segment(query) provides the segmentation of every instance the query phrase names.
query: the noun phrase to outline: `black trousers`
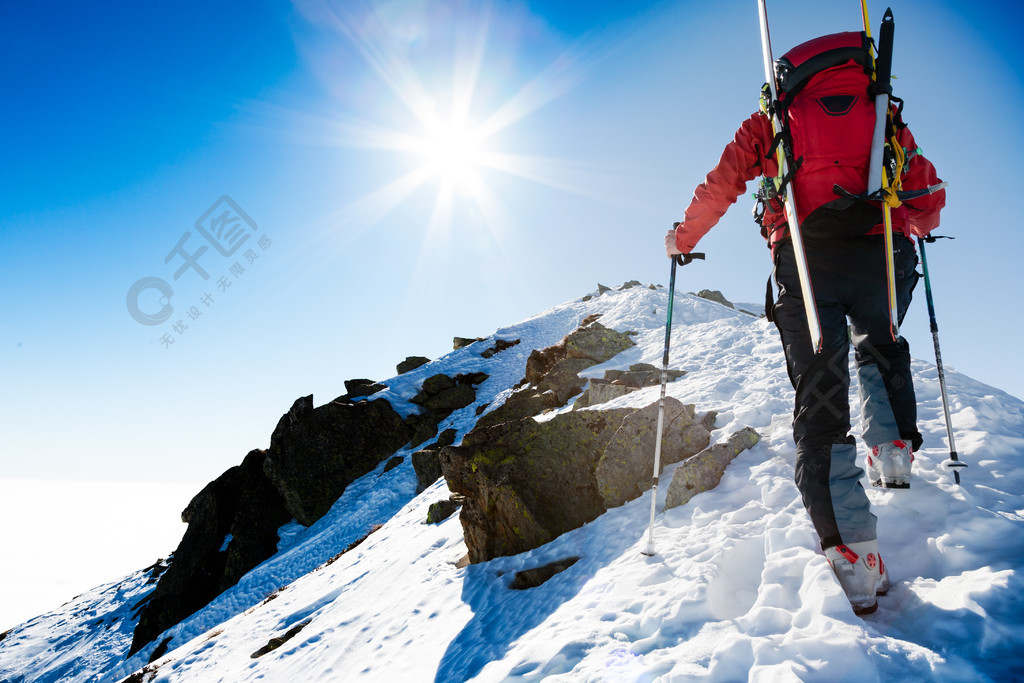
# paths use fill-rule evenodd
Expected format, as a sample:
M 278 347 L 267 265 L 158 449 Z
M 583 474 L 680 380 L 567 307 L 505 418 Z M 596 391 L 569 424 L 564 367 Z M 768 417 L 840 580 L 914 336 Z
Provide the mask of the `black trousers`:
M 863 472 L 856 464 L 856 443 L 851 434 L 849 398 L 849 346 L 854 345 L 864 423 L 864 437 L 869 446 L 901 438 L 911 443 L 915 451 L 921 446 L 908 345 L 904 339 L 892 339 L 888 305 L 888 294 L 883 235 L 874 235 L 849 238 L 804 241 L 822 334 L 822 350 L 817 353 L 812 349 L 792 244 L 788 242 L 777 248 L 775 273 L 779 294 L 772 315 L 782 338 L 790 378 L 796 393 L 793 428 L 797 454 L 795 480 L 823 547 L 876 539 L 875 520 L 860 482 Z M 913 242 L 901 235 L 893 235 L 899 321 L 906 313 L 918 276 L 916 272 L 917 257 Z

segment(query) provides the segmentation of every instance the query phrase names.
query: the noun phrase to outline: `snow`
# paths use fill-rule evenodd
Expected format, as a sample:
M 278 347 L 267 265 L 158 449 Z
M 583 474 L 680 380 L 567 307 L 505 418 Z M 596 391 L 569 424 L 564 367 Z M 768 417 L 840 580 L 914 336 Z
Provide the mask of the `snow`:
M 442 479 L 417 496 L 409 448 L 401 465 L 385 474 L 382 466 L 351 485 L 328 514 L 308 529 L 294 523 L 282 527 L 279 551 L 206 607 L 167 632 L 169 649 L 147 665 L 156 643 L 123 662 L 132 625 L 127 606 L 145 594 L 141 573 L 102 587 L 10 631 L 0 643 L 0 680 L 117 681 L 146 666 L 149 681 L 333 680 L 476 681 L 591 680 L 795 680 L 974 681 L 1007 680 L 1024 675 L 1023 612 L 1024 488 L 1024 402 L 952 371 L 947 372 L 958 451 L 967 464 L 958 487 L 944 463 L 949 457 L 935 365 L 921 359 L 913 363 L 925 449 L 918 453 L 910 491 L 868 490 L 879 522 L 880 545 L 894 583 L 875 615 L 855 617 L 822 554 L 793 482 L 792 396 L 777 335 L 769 322 L 689 295 L 676 294 L 671 365 L 689 373 L 668 386 L 668 395 L 719 414 L 713 439 L 722 440 L 743 426 L 756 427 L 764 439 L 732 462 L 718 487 L 664 512 L 665 486 L 659 487 L 654 557 L 644 556 L 651 492 L 535 550 L 463 567 L 466 548 L 457 514 L 436 525 L 425 525 L 428 506 L 450 494 Z M 500 403 L 522 377 L 529 351 L 555 343 L 590 313 L 604 313 L 600 323 L 622 331 L 633 330 L 638 346 L 585 373 L 589 377 L 638 362 L 661 363 L 667 290 L 636 288 L 562 305 L 385 383 L 384 395 L 404 411 L 426 377 L 436 373 L 488 372 L 474 404 L 453 414 L 440 428 L 455 428 L 459 439 L 472 427 L 478 406 Z M 537 588 L 510 590 L 513 573 L 572 556 L 580 560 Z M 658 399 L 654 387 L 625 396 L 603 407 L 645 406 Z M 498 338 L 523 342 L 486 360 L 478 355 Z M 96 615 L 123 615 L 116 629 L 95 626 Z M 265 651 L 272 639 L 287 637 L 277 648 Z
M 177 544 L 186 528 L 179 515 L 202 486 L 195 483 L 0 479 L 0 519 L 4 520 L 4 561 L 0 563 L 0 632 L 46 610 L 52 609 L 99 584 L 165 557 Z

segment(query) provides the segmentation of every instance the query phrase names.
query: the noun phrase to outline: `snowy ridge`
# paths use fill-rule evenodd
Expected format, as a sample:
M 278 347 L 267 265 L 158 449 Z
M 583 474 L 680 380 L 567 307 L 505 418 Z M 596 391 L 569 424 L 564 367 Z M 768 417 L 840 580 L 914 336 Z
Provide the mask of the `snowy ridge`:
M 382 475 L 383 466 L 352 484 L 326 517 L 290 538 L 289 545 L 203 609 L 160 637 L 172 636 L 170 649 L 146 668 L 145 681 L 346 680 L 455 681 L 554 680 L 934 680 L 967 681 L 1007 680 L 1024 673 L 1022 622 L 1024 545 L 1024 402 L 954 372 L 947 372 L 959 453 L 969 465 L 958 488 L 941 462 L 949 458 L 935 366 L 922 360 L 913 365 L 925 448 L 918 454 L 910 491 L 868 490 L 879 519 L 880 546 L 895 584 L 872 616 L 856 618 L 825 561 L 794 484 L 790 388 L 777 335 L 769 322 L 693 296 L 676 294 L 671 365 L 690 373 L 668 386 L 670 395 L 701 410 L 719 410 L 716 441 L 745 426 L 756 427 L 764 439 L 731 463 L 720 485 L 678 508 L 662 512 L 666 486 L 660 487 L 655 557 L 643 557 L 651 492 L 533 551 L 458 569 L 466 550 L 457 514 L 438 525 L 424 525 L 429 505 L 449 495 L 443 479 L 416 497 L 411 460 Z M 530 350 L 554 344 L 593 312 L 610 328 L 636 331 L 637 346 L 584 373 L 591 377 L 638 362 L 661 363 L 667 291 L 635 288 L 557 307 L 390 381 L 384 395 L 401 411 L 426 377 L 436 373 L 488 372 L 474 404 L 451 415 L 439 429 L 455 428 L 460 439 L 475 423 L 477 406 L 500 403 L 522 377 Z M 65 681 L 121 680 L 146 666 L 156 644 L 122 662 L 134 622 L 105 631 L 94 616 L 129 607 L 145 594 L 142 573 L 85 595 L 13 630 L 0 643 L 0 680 Z M 537 589 L 509 590 L 514 572 L 571 556 L 581 559 Z M 658 400 L 654 386 L 601 407 L 644 406 Z M 523 341 L 487 361 L 479 356 L 497 338 Z M 384 525 L 348 553 L 337 555 L 377 524 Z M 267 652 L 272 639 L 288 638 Z

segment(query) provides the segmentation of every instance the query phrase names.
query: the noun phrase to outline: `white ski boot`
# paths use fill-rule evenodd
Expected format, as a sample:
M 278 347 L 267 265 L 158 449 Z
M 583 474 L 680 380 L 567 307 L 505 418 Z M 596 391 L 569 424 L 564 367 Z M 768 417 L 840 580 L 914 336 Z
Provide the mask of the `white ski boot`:
M 909 444 L 901 440 L 896 440 L 872 447 L 871 452 L 867 459 L 867 468 L 870 484 L 877 487 L 906 489 L 910 487 L 911 466 L 914 458 Z
M 877 595 L 885 595 L 890 585 L 888 572 L 879 554 L 877 540 L 839 545 L 826 549 L 825 554 L 836 575 L 856 614 L 861 615 L 870 614 L 877 609 Z

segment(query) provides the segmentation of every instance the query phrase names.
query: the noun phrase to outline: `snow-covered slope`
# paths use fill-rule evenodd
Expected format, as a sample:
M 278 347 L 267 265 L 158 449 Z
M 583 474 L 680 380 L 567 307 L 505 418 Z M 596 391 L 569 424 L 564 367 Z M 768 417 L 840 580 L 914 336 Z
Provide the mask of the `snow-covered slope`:
M 104 615 L 125 615 L 145 593 L 144 572 L 99 589 L 12 630 L 0 643 L 0 681 L 120 680 L 146 667 L 138 681 L 232 681 L 399 680 L 403 681 L 592 680 L 1008 680 L 1023 676 L 1024 550 L 1024 402 L 953 372 L 947 372 L 959 450 L 968 465 L 959 488 L 940 463 L 949 458 L 935 366 L 922 360 L 913 363 L 926 448 L 918 454 L 910 491 L 869 490 L 879 522 L 880 544 L 895 584 L 873 616 L 855 617 L 826 563 L 792 482 L 791 393 L 776 332 L 769 322 L 681 293 L 675 301 L 672 365 L 690 373 L 669 386 L 670 396 L 720 413 L 713 439 L 753 425 L 765 438 L 731 463 L 720 485 L 680 507 L 657 514 L 655 557 L 644 557 L 650 492 L 537 550 L 476 565 L 456 566 L 466 551 L 457 514 L 437 525 L 425 525 L 428 505 L 449 496 L 443 479 L 416 497 L 411 459 L 385 474 L 382 466 L 351 485 L 329 514 L 308 529 L 296 528 L 282 549 L 205 608 L 169 631 L 169 649 L 148 665 L 155 643 L 124 663 L 132 624 L 128 616 L 115 628 Z M 387 395 L 400 410 L 426 377 L 437 373 L 488 372 L 475 404 L 453 414 L 440 428 L 454 427 L 462 437 L 474 424 L 477 406 L 501 400 L 522 377 L 528 352 L 554 343 L 594 312 L 608 328 L 637 331 L 638 346 L 583 374 L 595 376 L 639 362 L 661 364 L 667 291 L 635 288 L 561 306 L 494 334 L 523 342 L 485 361 L 479 355 L 494 339 L 467 347 L 390 381 Z M 581 560 L 536 589 L 510 590 L 513 572 L 572 556 Z M 657 387 L 621 398 L 605 407 L 644 406 L 657 400 Z M 382 525 L 357 546 L 338 556 L 376 525 Z

